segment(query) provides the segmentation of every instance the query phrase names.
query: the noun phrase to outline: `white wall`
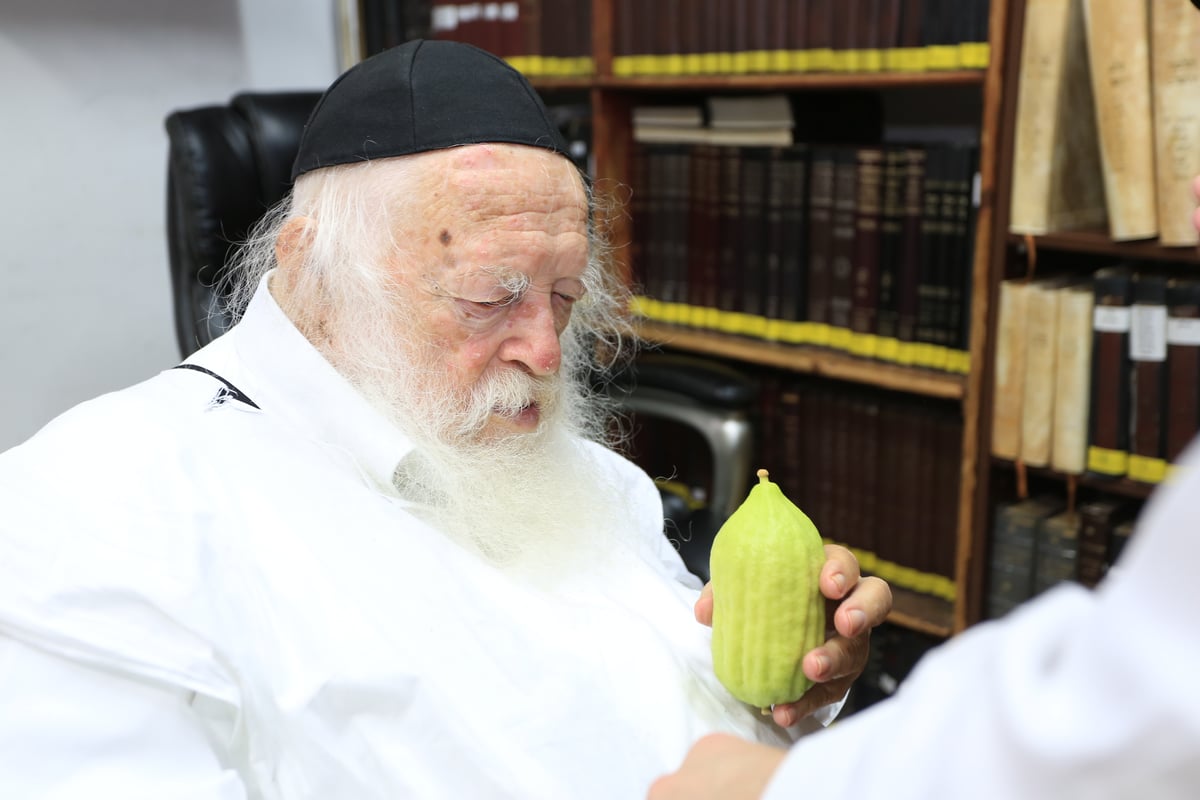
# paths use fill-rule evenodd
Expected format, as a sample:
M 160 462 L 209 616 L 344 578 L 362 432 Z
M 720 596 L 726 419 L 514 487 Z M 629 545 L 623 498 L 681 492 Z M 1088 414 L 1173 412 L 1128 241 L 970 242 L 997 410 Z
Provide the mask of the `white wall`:
M 21 442 L 56 415 L 86 398 L 136 382 L 178 362 L 171 312 L 164 216 L 166 144 L 163 119 L 176 108 L 224 101 L 241 89 L 322 89 L 337 73 L 334 0 L 1 0 L 0 17 L 0 451 Z

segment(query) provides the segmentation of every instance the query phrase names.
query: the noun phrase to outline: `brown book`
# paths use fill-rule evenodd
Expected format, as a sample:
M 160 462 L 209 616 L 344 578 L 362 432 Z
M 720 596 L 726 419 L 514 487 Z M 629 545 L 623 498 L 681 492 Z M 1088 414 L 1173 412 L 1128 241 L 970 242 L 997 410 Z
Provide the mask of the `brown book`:
M 786 234 L 784 216 L 785 205 L 789 202 L 791 176 L 787 170 L 784 160 L 785 149 L 776 147 L 766 150 L 766 181 L 763 204 L 764 228 L 764 239 L 762 295 L 762 315 L 769 319 L 782 319 L 784 254 Z
M 924 46 L 922 23 L 924 18 L 924 0 L 901 0 L 899 32 L 900 39 L 898 47 L 911 50 Z
M 1158 232 L 1147 4 L 1128 0 L 1083 0 L 1089 63 L 1096 109 L 1110 235 L 1115 241 L 1155 237 Z
M 788 17 L 786 47 L 789 53 L 805 51 L 809 46 L 809 39 L 808 32 L 810 24 L 809 19 L 810 15 L 809 6 L 811 0 L 790 0 L 786 4 L 789 8 Z
M 1127 474 L 1130 479 L 1148 483 L 1159 483 L 1165 477 L 1166 465 L 1165 424 L 1167 388 L 1166 356 L 1167 352 L 1166 333 L 1167 322 L 1166 277 L 1141 271 L 1134 276 L 1129 339 L 1130 385 L 1130 442 Z
M 905 177 L 905 150 L 898 146 L 888 146 L 884 151 L 883 181 L 880 196 L 879 249 L 878 264 L 878 311 L 876 317 L 876 330 L 879 336 L 891 339 L 898 338 L 898 280 L 900 276 L 900 262 L 903 256 L 902 240 L 904 215 L 903 196 Z
M 943 205 L 947 257 L 944 294 L 945 300 L 945 327 L 944 344 L 949 347 L 964 350 L 969 348 L 969 309 L 973 268 L 975 218 L 973 191 L 978 155 L 978 145 L 973 142 L 957 142 L 949 145 L 949 160 L 947 198 Z
M 857 188 L 852 266 L 852 291 L 850 328 L 857 333 L 877 334 L 877 318 L 879 309 L 881 232 L 884 176 L 884 150 L 878 147 L 863 147 L 857 149 Z
M 813 322 L 825 324 L 830 322 L 830 292 L 835 171 L 837 149 L 829 146 L 819 146 L 813 149 L 811 158 L 808 209 L 809 249 L 807 287 L 807 319 Z
M 1066 285 L 1058 294 L 1058 317 L 1056 351 L 1057 370 L 1055 379 L 1054 412 L 1052 431 L 1051 466 L 1060 473 L 1081 474 L 1086 468 L 1094 295 L 1091 281 Z
M 917 288 L 918 303 L 915 341 L 933 344 L 945 344 L 945 302 L 945 291 L 947 263 L 947 220 L 951 213 L 947 207 L 950 201 L 949 150 L 944 144 L 936 143 L 927 145 L 920 228 L 921 246 Z
M 1014 460 L 1021 454 L 1022 410 L 1026 370 L 1027 318 L 1028 299 L 1030 294 L 1028 282 L 1020 279 L 1009 279 L 1001 282 L 998 297 L 993 383 L 993 413 L 991 433 L 991 451 L 994 456 Z
M 835 8 L 843 4 L 845 0 L 808 0 L 807 28 L 806 32 L 807 50 L 812 51 L 831 51 L 835 45 L 834 18 Z
M 740 172 L 741 186 L 741 208 L 739 214 L 741 225 L 739 263 L 740 279 L 740 289 L 737 310 L 750 315 L 763 316 L 765 309 L 764 287 L 766 280 L 766 238 L 767 234 L 765 202 L 768 172 L 769 149 L 760 147 L 741 147 L 742 163 Z
M 1103 499 L 1082 504 L 1079 508 L 1080 520 L 1077 580 L 1085 586 L 1094 587 L 1102 580 L 1111 562 L 1110 544 L 1114 528 L 1131 517 L 1133 510 L 1129 501 L 1114 499 Z
M 1169 463 L 1174 463 L 1183 450 L 1200 432 L 1200 278 L 1177 278 L 1167 284 L 1167 349 L 1168 399 L 1166 418 L 1166 457 Z
M 1083 0 L 1029 0 L 1026 4 L 1018 89 L 1011 201 L 1010 229 L 1018 233 L 1039 234 L 1105 224 L 1107 217 L 1095 106 L 1088 66 L 1086 37 L 1083 22 Z
M 1123 267 L 1109 267 L 1097 271 L 1093 277 L 1095 296 L 1093 319 L 1092 372 L 1089 415 L 1089 440 L 1087 472 L 1102 477 L 1122 477 L 1127 473 L 1129 444 L 1129 366 L 1128 351 L 1132 281 L 1130 269 Z
M 691 170 L 689 210 L 687 259 L 689 278 L 688 304 L 700 308 L 717 308 L 718 269 L 717 252 L 719 245 L 718 236 L 720 171 L 719 150 L 716 146 L 700 144 L 690 148 L 689 165 Z
M 1159 233 L 1160 243 L 1169 246 L 1192 246 L 1200 240 L 1191 220 L 1195 202 L 1191 186 L 1192 178 L 1200 172 L 1200 126 L 1197 122 L 1197 114 L 1200 109 L 1200 61 L 1195 57 L 1200 51 L 1200 16 L 1195 9 L 1173 0 L 1150 0 L 1150 49 L 1151 53 Z
M 807 313 L 807 279 L 806 272 L 808 260 L 808 147 L 804 143 L 781 149 L 776 169 L 781 177 L 783 196 L 781 215 L 782 238 L 780 244 L 780 281 L 778 309 L 779 318 L 788 321 L 802 321 Z
M 854 245 L 855 239 L 858 188 L 858 166 L 857 149 L 852 147 L 842 147 L 837 150 L 834 167 L 834 184 L 829 285 L 829 322 L 832 327 L 849 330 L 851 323 L 851 311 L 853 300 Z
M 902 254 L 898 259 L 898 275 L 896 280 L 897 338 L 903 342 L 916 342 L 920 300 L 919 296 L 922 255 L 922 222 L 924 211 L 924 190 L 926 155 L 925 148 L 911 147 L 905 149 L 901 247 Z
M 648 261 L 651 257 L 648 245 L 652 233 L 654 204 L 652 199 L 653 187 L 650 170 L 651 161 L 649 153 L 653 146 L 634 141 L 630 150 L 630 182 L 631 188 L 629 206 L 632 227 L 629 252 L 632 291 L 636 294 L 656 298 L 658 290 L 654 285 L 654 277 L 648 269 Z
M 937 489 L 934 495 L 938 510 L 932 527 L 933 543 L 929 571 L 950 578 L 955 578 L 956 566 L 959 496 L 961 478 L 962 428 L 957 416 L 941 414 L 936 417 L 937 463 L 934 485 Z
M 742 160 L 740 147 L 721 147 L 720 152 L 720 186 L 719 225 L 720 235 L 717 307 L 724 311 L 738 311 L 741 288 L 741 259 L 742 249 L 741 197 L 742 185 L 741 176 Z
M 1021 430 L 1020 441 L 1020 459 L 1030 466 L 1043 467 L 1050 463 L 1057 366 L 1057 350 L 1058 298 L 1063 282 L 1057 279 L 1040 279 L 1026 285 L 1025 358 L 1025 373 L 1020 411 Z

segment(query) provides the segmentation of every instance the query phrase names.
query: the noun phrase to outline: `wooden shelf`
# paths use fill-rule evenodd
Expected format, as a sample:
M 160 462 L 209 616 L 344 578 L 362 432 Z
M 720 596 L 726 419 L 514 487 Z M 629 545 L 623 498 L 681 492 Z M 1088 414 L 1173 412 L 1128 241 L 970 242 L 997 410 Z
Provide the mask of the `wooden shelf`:
M 1200 268 L 1200 250 L 1196 247 L 1167 247 L 1160 245 L 1156 239 L 1129 241 L 1113 241 L 1105 228 L 1087 229 L 1032 236 L 1035 248 L 1113 257 L 1128 260 L 1150 260 L 1176 262 L 1193 262 Z M 1019 247 L 1025 245 L 1025 237 L 1018 234 L 1009 234 L 1010 245 Z
M 618 77 L 608 76 L 597 77 L 594 82 L 597 87 L 628 90 L 669 91 L 691 90 L 695 91 L 768 89 L 776 90 L 857 89 L 875 89 L 946 86 L 982 86 L 986 73 L 981 70 L 959 70 L 940 72 L 794 73 L 768 73 L 737 75 L 711 75 Z
M 1157 485 L 1121 478 L 1107 478 L 1094 476 L 1087 474 L 1071 475 L 1042 467 L 1032 467 L 1027 465 L 1024 467 L 1028 476 L 1051 479 L 1067 483 L 1074 478 L 1078 486 L 1096 489 L 1111 494 L 1138 499 L 1146 499 L 1153 493 Z M 994 467 L 1012 470 L 1016 470 L 1016 464 L 1006 459 L 992 457 Z
M 954 633 L 954 610 L 952 604 L 939 598 L 892 586 L 893 609 L 888 618 L 888 622 L 908 629 L 943 638 L 949 638 Z
M 733 335 L 643 321 L 638 324 L 638 334 L 644 341 L 696 353 L 718 356 L 756 364 L 936 398 L 960 400 L 965 396 L 965 376 L 925 369 L 905 367 L 856 357 L 821 348 L 760 341 Z

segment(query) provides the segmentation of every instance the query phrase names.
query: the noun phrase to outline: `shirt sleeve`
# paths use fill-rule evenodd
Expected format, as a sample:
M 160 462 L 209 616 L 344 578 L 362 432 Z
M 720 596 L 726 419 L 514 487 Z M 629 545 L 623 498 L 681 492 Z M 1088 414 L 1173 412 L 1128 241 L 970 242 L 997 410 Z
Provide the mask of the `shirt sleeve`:
M 190 711 L 189 692 L 127 678 L 47 654 L 15 640 L 0 637 L 0 754 L 0 785 L 6 798 L 52 797 L 61 800 L 93 800 L 100 797 L 143 798 L 176 798 L 180 800 L 245 800 L 246 792 L 236 773 L 222 767 L 197 716 Z
M 1191 797 L 1200 785 L 1200 692 L 1196 691 L 1196 664 L 1200 662 L 1200 594 L 1195 585 L 1194 566 L 1200 559 L 1200 453 L 1195 446 L 1180 465 L 1180 478 L 1159 489 L 1146 508 L 1121 560 L 1095 592 L 1076 586 L 1059 587 L 998 620 L 977 625 L 925 655 L 895 696 L 796 744 L 764 793 L 764 800 L 820 796 L 825 800 L 879 796 L 894 798 L 948 797 L 1049 799 L 1066 798 Z

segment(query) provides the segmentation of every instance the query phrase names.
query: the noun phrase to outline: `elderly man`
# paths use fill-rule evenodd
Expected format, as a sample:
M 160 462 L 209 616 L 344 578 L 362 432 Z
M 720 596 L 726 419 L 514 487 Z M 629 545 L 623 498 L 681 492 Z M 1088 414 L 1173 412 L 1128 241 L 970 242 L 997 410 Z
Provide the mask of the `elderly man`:
M 821 588 L 838 606 L 835 634 L 802 662 L 819 687 L 766 717 L 732 699 L 713 677 L 704 618 L 708 602 L 663 535 L 660 499 L 648 476 L 604 446 L 605 407 L 588 392 L 594 356 L 619 344 L 621 296 L 590 223 L 589 193 L 538 97 L 517 73 L 481 50 L 445 42 L 413 42 L 366 60 L 331 85 L 307 125 L 295 166 L 293 195 L 244 250 L 240 295 L 248 304 L 236 328 L 176 368 L 126 390 L 85 403 L 0 459 L 0 782 L 6 797 L 371 798 L 633 798 L 705 733 L 721 731 L 783 744 L 829 715 L 865 662 L 867 636 L 891 605 L 886 584 L 861 577 L 851 555 L 831 547 Z

